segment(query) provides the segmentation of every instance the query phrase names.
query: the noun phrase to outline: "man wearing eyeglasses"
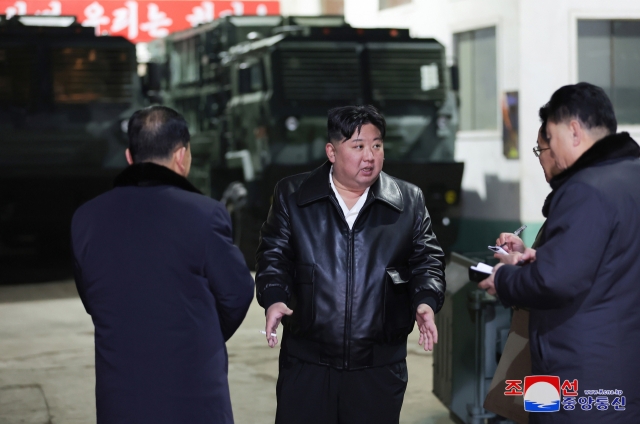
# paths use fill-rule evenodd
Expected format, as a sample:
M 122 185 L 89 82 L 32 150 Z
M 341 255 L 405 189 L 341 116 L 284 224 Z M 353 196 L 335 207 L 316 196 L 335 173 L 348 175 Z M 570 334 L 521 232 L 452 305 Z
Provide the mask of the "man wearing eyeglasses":
M 485 400 L 484 408 L 519 424 L 527 424 L 529 420 L 529 413 L 524 410 L 522 398 L 504 395 L 505 380 L 518 380 L 523 381 L 526 376 L 531 375 L 531 359 L 528 328 L 529 322 L 529 309 L 514 306 L 509 334 L 502 354 Z M 506 255 L 497 253 L 494 255 L 501 263 L 514 265 L 521 261 L 524 255 L 534 254 L 540 243 L 546 227 L 546 221 L 540 229 L 531 248 L 527 248 L 521 238 L 512 232 L 501 233 L 495 244 L 504 248 L 510 254 Z M 546 121 L 543 122 L 539 129 L 536 145 L 533 149 L 533 153 L 538 159 L 543 170 L 546 181 L 550 182 L 553 177 L 560 173 L 551 155 L 549 144 L 546 134 Z
M 558 413 L 530 413 L 531 423 L 640 423 L 640 369 L 637 365 L 637 355 L 640 350 L 640 260 L 640 183 L 640 148 L 627 132 L 616 134 L 617 123 L 611 102 L 602 89 L 585 82 L 559 88 L 540 112 L 541 119 L 546 119 L 551 157 L 561 172 L 551 180 L 552 192 L 545 202 L 543 212 L 548 218 L 539 246 L 525 266 L 497 264 L 492 276 L 479 284 L 491 294 L 496 293 L 504 304 L 530 307 L 530 337 L 533 375 L 558 376 L 561 382 L 577 380 L 578 403 L 568 402 L 577 399 L 564 397 Z M 602 395 L 588 396 L 591 389 Z M 619 395 L 606 396 L 613 390 Z
M 537 157 L 544 172 L 545 180 L 549 183 L 553 177 L 560 173 L 551 154 L 548 139 L 546 133 L 546 121 L 543 122 L 538 132 L 537 144 L 533 149 L 533 154 Z M 510 232 L 506 233 L 501 233 L 499 237 L 496 241 L 496 246 L 502 246 L 510 255 L 495 254 L 494 257 L 498 258 L 502 263 L 509 264 L 515 264 L 522 260 L 522 256 L 525 252 L 526 247 L 520 237 L 513 233 Z M 539 231 L 535 241 L 531 248 L 536 248 L 547 224 L 545 222 Z

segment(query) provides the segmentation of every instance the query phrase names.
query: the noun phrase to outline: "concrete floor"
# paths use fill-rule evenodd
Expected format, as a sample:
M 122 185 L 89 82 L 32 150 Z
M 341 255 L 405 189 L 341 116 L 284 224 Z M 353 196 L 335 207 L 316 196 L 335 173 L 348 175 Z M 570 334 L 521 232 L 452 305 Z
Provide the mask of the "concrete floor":
M 93 326 L 78 297 L 72 280 L 52 283 L 0 286 L 0 424 L 86 424 L 95 423 Z M 275 393 L 278 349 L 270 349 L 259 332 L 264 326 L 264 311 L 254 302 L 245 321 L 228 344 L 230 361 L 229 376 L 235 420 L 238 424 L 252 424 L 272 423 L 276 408 Z M 408 361 L 409 382 L 401 417 L 401 424 L 452 424 L 448 412 L 432 393 L 432 356 L 422 351 L 418 344 L 416 331 L 410 336 Z

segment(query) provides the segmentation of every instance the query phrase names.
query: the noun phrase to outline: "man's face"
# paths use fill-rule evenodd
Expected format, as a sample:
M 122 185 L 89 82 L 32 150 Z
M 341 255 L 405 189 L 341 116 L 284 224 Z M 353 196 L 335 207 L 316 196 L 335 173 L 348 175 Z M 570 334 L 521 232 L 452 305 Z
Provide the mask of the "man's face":
M 547 135 L 549 138 L 549 143 L 551 156 L 555 162 L 557 168 L 561 171 L 566 169 L 573 164 L 574 151 L 574 135 L 569 122 L 564 122 L 556 123 L 549 121 L 547 124 Z
M 539 136 L 537 142 L 538 146 L 541 150 L 538 158 L 541 165 L 543 169 L 546 181 L 548 182 L 556 175 L 560 172 L 557 167 L 555 162 L 551 155 L 551 150 L 549 149 L 549 145 L 546 140 Z
M 359 132 L 355 131 L 351 138 L 334 144 L 329 142 L 326 146 L 326 151 L 329 161 L 333 163 L 334 178 L 345 187 L 350 189 L 363 190 L 372 185 L 378 177 L 382 169 L 384 157 L 383 141 L 379 130 L 373 124 L 364 124 Z

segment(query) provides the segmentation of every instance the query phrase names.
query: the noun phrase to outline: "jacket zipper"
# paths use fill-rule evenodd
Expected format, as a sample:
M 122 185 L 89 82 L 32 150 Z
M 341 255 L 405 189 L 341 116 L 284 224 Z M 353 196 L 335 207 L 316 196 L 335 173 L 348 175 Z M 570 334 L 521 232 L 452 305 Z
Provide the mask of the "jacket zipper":
M 344 369 L 348 369 L 350 362 L 351 321 L 353 298 L 354 285 L 355 259 L 355 240 L 353 227 L 354 229 L 358 221 L 369 206 L 373 203 L 373 199 L 370 201 L 366 201 L 355 220 L 351 228 L 349 229 L 348 244 L 347 290 L 346 303 L 344 354 L 343 364 Z
M 353 269 L 354 243 L 353 230 L 349 228 L 348 243 L 347 272 L 347 290 L 346 297 L 345 320 L 344 347 L 343 352 L 344 352 L 343 363 L 344 370 L 349 368 L 351 328 L 351 315 L 353 299 L 352 292 L 353 294 Z
M 343 336 L 343 367 L 345 370 L 348 366 L 348 334 L 350 334 L 350 317 L 351 307 L 350 303 L 351 279 L 351 257 L 352 253 L 351 243 L 353 230 L 349 228 L 348 236 L 348 241 L 349 245 L 347 257 L 347 271 L 346 269 L 347 284 L 345 300 L 345 313 L 344 322 L 345 330 Z M 345 224 L 348 229 L 348 224 L 340 206 L 336 198 L 332 196 L 329 197 L 331 201 L 337 209 Z
M 350 363 L 349 359 L 350 355 L 351 323 L 351 314 L 353 301 L 352 296 L 354 281 L 353 274 L 355 249 L 354 234 L 353 229 L 365 210 L 374 202 L 372 200 L 365 202 L 348 233 L 347 277 L 347 287 L 345 299 L 345 327 L 343 343 L 343 369 L 348 369 Z M 332 202 L 339 212 L 343 212 L 337 201 L 337 199 L 330 197 Z M 343 220 L 348 228 L 348 224 L 343 214 L 342 213 Z

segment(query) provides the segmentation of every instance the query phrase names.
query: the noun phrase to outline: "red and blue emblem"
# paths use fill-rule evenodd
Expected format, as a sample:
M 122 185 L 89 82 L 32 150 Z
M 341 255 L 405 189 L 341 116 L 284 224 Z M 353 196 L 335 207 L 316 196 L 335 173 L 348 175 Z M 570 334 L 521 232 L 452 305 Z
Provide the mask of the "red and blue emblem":
M 526 376 L 524 379 L 524 410 L 530 412 L 555 412 L 560 410 L 560 378 L 557 376 Z

